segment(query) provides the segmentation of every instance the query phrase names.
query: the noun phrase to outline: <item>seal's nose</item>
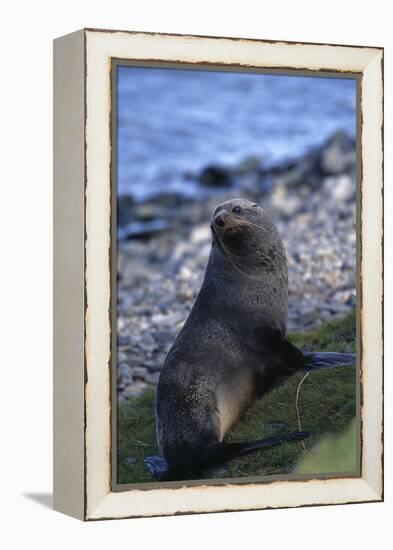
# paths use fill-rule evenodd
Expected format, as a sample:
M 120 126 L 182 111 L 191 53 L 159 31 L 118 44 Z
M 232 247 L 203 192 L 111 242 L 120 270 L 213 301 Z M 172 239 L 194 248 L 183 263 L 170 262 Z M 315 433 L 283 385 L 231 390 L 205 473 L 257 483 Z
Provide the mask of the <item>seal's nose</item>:
M 219 227 L 223 227 L 225 224 L 225 223 L 224 219 L 222 215 L 217 215 L 214 219 L 214 224 Z

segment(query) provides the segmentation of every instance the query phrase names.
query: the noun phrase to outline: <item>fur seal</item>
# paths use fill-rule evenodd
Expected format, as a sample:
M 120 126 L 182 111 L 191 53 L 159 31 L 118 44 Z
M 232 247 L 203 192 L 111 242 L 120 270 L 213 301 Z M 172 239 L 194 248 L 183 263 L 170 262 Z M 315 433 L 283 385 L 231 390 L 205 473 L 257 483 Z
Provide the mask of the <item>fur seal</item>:
M 146 457 L 145 463 L 158 481 L 197 479 L 208 469 L 226 462 L 236 456 L 287 441 L 302 439 L 309 434 L 302 432 L 295 432 L 256 441 L 224 443 L 225 435 L 240 419 L 249 406 L 279 381 L 297 371 L 309 368 L 320 368 L 352 363 L 354 357 L 344 354 L 304 354 L 285 338 L 287 323 L 287 291 L 288 283 L 287 262 L 283 242 L 269 214 L 260 206 L 242 198 L 226 201 L 215 209 L 211 222 L 213 241 L 203 283 L 189 316 L 169 352 L 160 375 L 156 397 L 156 433 L 158 445 L 163 457 Z

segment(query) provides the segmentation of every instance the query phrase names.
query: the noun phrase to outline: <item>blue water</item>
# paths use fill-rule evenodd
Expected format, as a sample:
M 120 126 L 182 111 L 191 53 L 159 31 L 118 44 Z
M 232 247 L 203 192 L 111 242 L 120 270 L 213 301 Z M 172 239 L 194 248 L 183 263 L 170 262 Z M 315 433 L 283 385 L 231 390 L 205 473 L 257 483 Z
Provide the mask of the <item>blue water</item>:
M 222 72 L 128 67 L 118 67 L 118 187 L 120 193 L 128 193 L 141 200 L 157 193 L 178 191 L 187 194 L 198 193 L 198 184 L 190 178 L 184 178 L 185 174 L 198 172 L 207 165 L 235 165 L 250 156 L 259 156 L 263 165 L 267 166 L 300 156 L 306 151 L 321 144 L 337 130 L 343 130 L 354 138 L 356 130 L 356 81 L 352 79 L 251 74 Z

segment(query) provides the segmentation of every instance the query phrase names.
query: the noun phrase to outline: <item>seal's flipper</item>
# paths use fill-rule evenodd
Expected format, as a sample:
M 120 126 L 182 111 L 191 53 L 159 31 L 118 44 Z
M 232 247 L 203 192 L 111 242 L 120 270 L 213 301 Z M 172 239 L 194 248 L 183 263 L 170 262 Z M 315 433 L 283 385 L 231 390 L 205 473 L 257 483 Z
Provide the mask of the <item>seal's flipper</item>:
M 168 464 L 166 460 L 159 456 L 150 456 L 145 458 L 145 463 L 147 467 L 157 481 L 178 481 L 202 478 L 208 469 L 220 466 L 237 457 L 265 448 L 270 448 L 287 442 L 296 441 L 300 441 L 308 437 L 310 433 L 302 431 L 303 432 L 292 432 L 288 434 L 278 435 L 260 440 L 254 440 L 243 442 L 215 443 L 196 449 L 178 449 L 178 456 L 173 457 L 173 463 Z
M 236 443 L 237 442 L 225 443 L 219 444 L 217 458 L 221 463 L 263 448 L 268 448 L 292 441 L 300 441 L 308 437 L 309 437 L 309 432 L 301 431 L 293 432 L 288 434 L 278 435 L 260 440 L 254 440 Z
M 169 469 L 169 465 L 163 457 L 159 456 L 147 456 L 144 460 L 146 466 L 155 479 L 160 479 Z
M 304 352 L 304 356 L 306 360 L 305 371 L 311 371 L 321 369 L 326 369 L 335 368 L 341 366 L 347 366 L 352 365 L 356 363 L 356 354 L 349 354 L 329 352 Z

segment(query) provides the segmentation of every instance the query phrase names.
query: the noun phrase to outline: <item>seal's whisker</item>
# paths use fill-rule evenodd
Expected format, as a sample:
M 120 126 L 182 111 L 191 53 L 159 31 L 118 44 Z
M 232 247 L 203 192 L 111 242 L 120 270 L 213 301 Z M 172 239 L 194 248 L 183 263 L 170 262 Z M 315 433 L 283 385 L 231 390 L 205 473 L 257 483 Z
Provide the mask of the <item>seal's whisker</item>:
M 269 233 L 269 230 L 251 222 L 247 220 L 242 220 L 242 224 L 252 226 L 257 228 L 261 230 L 262 231 L 266 231 L 264 232 Z
M 271 232 L 267 229 L 261 226 L 247 220 L 243 219 L 242 218 L 241 223 L 238 224 L 238 227 L 240 227 L 243 225 L 247 225 L 258 228 L 258 229 L 267 233 Z M 229 229 L 231 229 L 232 228 L 228 228 L 226 231 Z M 224 232 L 225 234 L 225 231 Z
M 224 254 L 233 267 L 243 275 L 246 277 L 253 279 L 257 278 L 256 277 L 252 275 L 250 275 L 242 271 L 232 260 L 230 256 L 234 256 L 225 246 L 222 242 L 223 241 L 220 241 L 221 247 L 224 253 Z
M 236 265 L 232 260 L 228 254 L 227 257 L 227 258 L 234 268 L 238 271 L 243 275 L 249 278 L 256 278 L 254 277 L 255 276 L 249 275 L 244 272 L 237 266 Z M 226 250 L 225 252 L 227 252 Z

